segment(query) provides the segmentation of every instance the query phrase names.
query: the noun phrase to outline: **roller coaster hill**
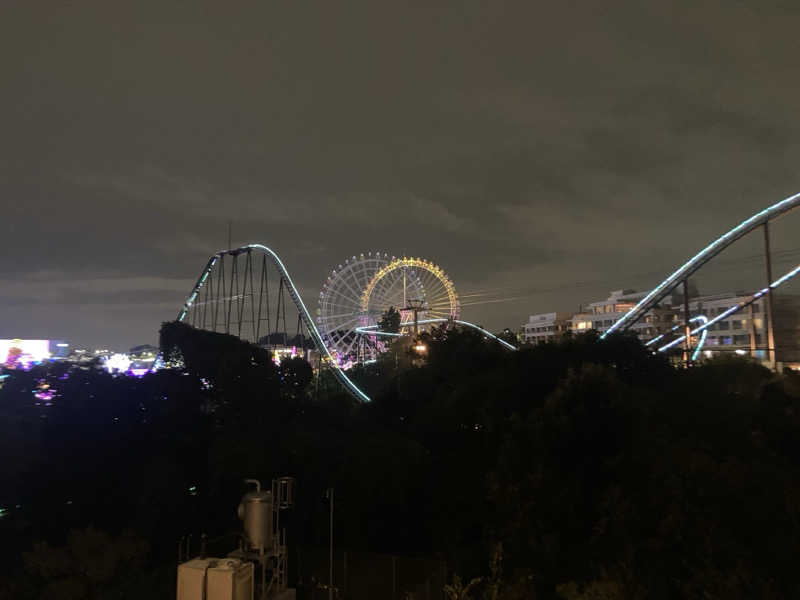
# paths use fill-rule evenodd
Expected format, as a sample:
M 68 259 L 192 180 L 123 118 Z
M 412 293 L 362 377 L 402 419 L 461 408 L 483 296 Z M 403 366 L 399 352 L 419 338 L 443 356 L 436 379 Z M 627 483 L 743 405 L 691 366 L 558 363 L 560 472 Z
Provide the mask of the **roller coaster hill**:
M 321 361 L 330 366 L 337 379 L 356 399 L 367 402 L 371 399 L 347 376 L 347 369 L 354 364 L 374 360 L 391 338 L 434 325 L 460 326 L 476 331 L 512 352 L 517 347 L 461 317 L 458 296 L 452 281 L 438 265 L 421 258 L 391 256 L 380 252 L 370 252 L 349 258 L 333 270 L 320 291 L 315 319 L 308 309 L 282 260 L 274 250 L 262 244 L 252 244 L 218 252 L 209 258 L 177 319 L 199 329 L 230 334 L 252 343 L 274 343 L 274 332 L 283 329 L 284 343 L 288 340 L 286 311 L 289 299 L 297 311 L 296 339 L 307 354 L 304 339 L 310 340 Z M 652 328 L 654 337 L 645 343 L 655 352 L 670 353 L 688 366 L 702 358 L 700 352 L 711 330 L 724 328 L 729 318 L 739 313 L 752 315 L 754 307 L 763 305 L 766 334 L 760 344 L 751 341 L 753 355 L 763 354 L 766 364 L 774 369 L 800 351 L 800 328 L 795 324 L 782 329 L 786 334 L 781 350 L 791 353 L 781 357 L 776 340 L 776 291 L 800 272 L 800 263 L 777 275 L 773 274 L 773 257 L 770 246 L 770 225 L 800 206 L 800 193 L 763 209 L 727 231 L 682 264 L 651 291 L 636 298 L 621 316 L 616 316 L 601 333 L 601 339 L 616 331 L 642 330 L 639 324 L 667 304 L 680 306 L 668 327 Z M 700 314 L 707 307 L 691 294 L 689 279 L 725 250 L 752 233 L 761 231 L 764 253 L 763 284 L 755 291 L 737 298 L 735 303 L 714 314 Z M 382 330 L 378 321 L 391 306 L 401 310 L 400 332 Z M 296 345 L 289 349 L 285 343 L 280 346 L 291 355 L 299 353 Z
M 785 295 L 777 299 L 778 289 L 790 282 L 800 271 L 800 264 L 791 263 L 776 276 L 772 266 L 791 260 L 797 249 L 781 252 L 777 259 L 771 248 L 771 225 L 800 206 L 800 194 L 796 194 L 763 209 L 721 235 L 689 259 L 653 289 L 635 300 L 629 308 L 602 332 L 603 339 L 612 332 L 640 328 L 641 320 L 655 319 L 661 307 L 676 309 L 673 320 L 678 324 L 648 330 L 654 336 L 645 344 L 658 352 L 678 354 L 683 364 L 690 365 L 702 356 L 700 352 L 710 332 L 722 332 L 716 339 L 729 345 L 732 337 L 727 332 L 739 328 L 739 337 L 744 338 L 747 331 L 747 341 L 737 353 L 759 358 L 772 369 L 797 366 L 800 356 L 800 326 L 798 297 Z M 692 293 L 690 279 L 726 250 L 748 237 L 751 243 L 760 236 L 763 247 L 763 270 L 760 277 L 761 283 L 754 291 L 727 298 L 710 296 L 704 297 Z M 756 334 L 754 324 L 760 320 L 765 334 Z M 707 355 L 720 349 L 704 350 Z M 764 315 L 755 317 L 756 311 Z

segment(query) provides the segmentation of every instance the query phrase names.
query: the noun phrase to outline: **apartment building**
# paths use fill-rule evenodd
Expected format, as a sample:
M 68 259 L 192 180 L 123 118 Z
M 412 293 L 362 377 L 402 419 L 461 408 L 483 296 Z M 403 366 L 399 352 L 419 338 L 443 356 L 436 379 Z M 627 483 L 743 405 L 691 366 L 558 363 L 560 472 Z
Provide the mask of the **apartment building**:
M 553 312 L 535 315 L 531 315 L 528 322 L 523 325 L 519 337 L 521 342 L 532 344 L 553 340 L 561 336 L 571 330 L 572 325 L 571 320 L 574 314 L 570 312 Z
M 554 312 L 531 315 L 520 331 L 521 342 L 536 343 L 552 340 L 569 332 L 578 333 L 591 330 L 602 332 L 607 330 L 649 293 L 626 289 L 612 291 L 606 299 L 593 302 L 581 307 L 578 312 Z M 745 354 L 761 360 L 768 360 L 768 336 L 766 314 L 767 297 L 762 297 L 746 307 L 720 320 L 708 329 L 702 354 L 706 358 L 727 353 Z M 800 363 L 800 296 L 777 295 L 773 299 L 776 358 L 780 363 Z M 684 316 L 683 296 L 679 289 L 674 294 L 666 297 L 629 328 L 645 343 L 663 333 L 665 341 L 681 335 Z M 752 292 L 730 292 L 712 295 L 700 295 L 694 285 L 689 285 L 689 307 L 690 317 L 704 316 L 711 320 L 751 297 Z M 696 347 L 700 340 L 698 335 L 692 339 L 692 345 Z

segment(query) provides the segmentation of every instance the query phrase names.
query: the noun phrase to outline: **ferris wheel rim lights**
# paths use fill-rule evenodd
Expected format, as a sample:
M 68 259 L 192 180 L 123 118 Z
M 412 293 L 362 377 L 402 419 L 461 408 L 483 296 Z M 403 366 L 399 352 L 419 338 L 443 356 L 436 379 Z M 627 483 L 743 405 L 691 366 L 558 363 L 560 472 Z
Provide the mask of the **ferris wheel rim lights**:
M 394 258 L 389 253 L 381 251 L 371 251 L 355 254 L 335 266 L 329 273 L 319 292 L 316 320 L 324 338 L 339 359 L 346 361 L 349 354 L 353 351 L 357 339 L 354 333 L 355 326 L 367 324 L 360 308 L 361 292 L 375 272 Z
M 388 274 L 400 268 L 419 268 L 427 271 L 437 278 L 446 290 L 450 307 L 450 313 L 453 318 L 458 318 L 460 311 L 460 303 L 454 285 L 443 269 L 434 263 L 420 258 L 407 257 L 395 258 L 392 261 L 383 267 L 374 275 L 365 288 L 361 297 L 361 308 L 364 312 L 368 311 L 370 298 L 375 287 L 380 280 Z

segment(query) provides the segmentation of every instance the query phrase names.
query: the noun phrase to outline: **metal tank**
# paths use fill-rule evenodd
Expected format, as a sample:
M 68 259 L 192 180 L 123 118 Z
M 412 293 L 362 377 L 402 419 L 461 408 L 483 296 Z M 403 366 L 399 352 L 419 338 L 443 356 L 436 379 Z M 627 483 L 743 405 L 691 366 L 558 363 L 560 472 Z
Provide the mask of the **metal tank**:
M 259 480 L 247 479 L 247 483 L 255 484 L 256 489 L 244 495 L 238 509 L 238 516 L 243 522 L 245 534 L 250 548 L 258 551 L 271 550 L 273 545 L 273 500 L 271 491 L 262 490 Z

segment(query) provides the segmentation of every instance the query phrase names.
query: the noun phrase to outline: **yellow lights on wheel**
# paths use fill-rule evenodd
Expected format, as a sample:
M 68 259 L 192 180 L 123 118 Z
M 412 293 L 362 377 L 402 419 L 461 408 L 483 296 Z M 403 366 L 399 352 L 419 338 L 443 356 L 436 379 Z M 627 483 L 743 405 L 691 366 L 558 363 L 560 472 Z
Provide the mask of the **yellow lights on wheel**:
M 441 284 L 445 290 L 448 298 L 449 306 L 449 313 L 452 318 L 457 318 L 460 311 L 460 307 L 458 297 L 452 282 L 446 274 L 440 267 L 429 261 L 419 258 L 405 257 L 395 259 L 377 271 L 364 289 L 361 298 L 361 304 L 362 310 L 366 312 L 368 310 L 371 296 L 377 284 L 388 274 L 398 269 L 405 268 L 416 268 L 426 271 L 434 276 Z

